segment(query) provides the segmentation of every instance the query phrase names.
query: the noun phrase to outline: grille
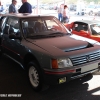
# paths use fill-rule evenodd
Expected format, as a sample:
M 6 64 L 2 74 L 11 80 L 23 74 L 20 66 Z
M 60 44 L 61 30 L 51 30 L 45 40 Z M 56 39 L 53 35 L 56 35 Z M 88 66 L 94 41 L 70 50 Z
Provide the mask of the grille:
M 90 54 L 77 57 L 71 58 L 72 62 L 74 66 L 86 63 L 100 59 L 100 52 L 94 52 L 96 53 L 92 53 Z

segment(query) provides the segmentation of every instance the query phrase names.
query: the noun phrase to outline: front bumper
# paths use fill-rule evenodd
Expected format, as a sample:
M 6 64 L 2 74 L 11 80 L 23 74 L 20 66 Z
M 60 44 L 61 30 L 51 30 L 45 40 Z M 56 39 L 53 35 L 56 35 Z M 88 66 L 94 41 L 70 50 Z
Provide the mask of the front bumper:
M 99 61 L 97 62 L 86 65 L 84 65 L 80 67 L 81 66 L 74 67 L 73 69 L 69 69 L 64 71 L 65 70 L 61 71 L 56 71 L 52 70 L 54 71 L 46 70 L 45 68 L 44 73 L 45 73 L 44 76 L 44 81 L 46 84 L 53 85 L 64 83 L 69 81 L 75 79 L 79 78 L 91 73 L 98 72 L 100 69 L 100 65 Z M 97 65 L 99 66 L 96 66 Z

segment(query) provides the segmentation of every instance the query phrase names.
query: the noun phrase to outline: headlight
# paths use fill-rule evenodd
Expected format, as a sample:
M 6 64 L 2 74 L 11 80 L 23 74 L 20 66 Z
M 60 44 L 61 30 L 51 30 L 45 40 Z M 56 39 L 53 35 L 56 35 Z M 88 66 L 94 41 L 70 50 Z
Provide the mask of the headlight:
M 57 60 L 58 64 L 58 68 L 70 67 L 73 66 L 71 61 L 68 57 L 67 59 L 59 59 Z
M 52 60 L 52 68 L 64 68 L 73 66 L 73 65 L 70 59 L 68 58 L 64 59 L 62 59 Z

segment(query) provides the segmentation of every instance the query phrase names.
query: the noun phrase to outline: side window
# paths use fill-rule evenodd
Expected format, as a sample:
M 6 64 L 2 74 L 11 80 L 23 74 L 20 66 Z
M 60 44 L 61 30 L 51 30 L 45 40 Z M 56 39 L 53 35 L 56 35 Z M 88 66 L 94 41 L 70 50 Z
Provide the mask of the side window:
M 7 17 L 3 16 L 0 18 L 0 23 L 2 29 L 4 27 L 5 23 Z
M 100 31 L 98 30 L 100 30 L 98 26 L 95 24 L 91 25 L 90 24 L 92 35 L 98 35 L 98 34 Z
M 32 20 L 23 20 L 22 23 L 23 34 L 25 38 L 26 38 L 36 35 L 38 33 L 40 33 L 46 31 L 46 24 L 45 26 L 44 21 L 36 19 Z
M 78 31 L 78 24 L 74 24 L 72 29 L 75 31 Z
M 61 31 L 59 30 L 61 30 L 61 26 L 60 28 L 57 23 L 52 20 L 46 20 L 46 23 L 48 30 L 52 29 Z
M 73 26 L 73 30 L 78 32 L 83 31 L 88 31 L 88 25 L 83 23 L 79 24 L 81 23 L 75 23 Z
M 4 34 L 10 35 L 9 34 L 19 35 L 20 34 L 19 23 L 18 19 L 16 18 L 11 18 L 13 17 L 9 18 L 8 18 L 5 25 L 4 30 Z
M 88 26 L 89 25 L 85 24 L 83 26 L 84 31 L 88 32 Z

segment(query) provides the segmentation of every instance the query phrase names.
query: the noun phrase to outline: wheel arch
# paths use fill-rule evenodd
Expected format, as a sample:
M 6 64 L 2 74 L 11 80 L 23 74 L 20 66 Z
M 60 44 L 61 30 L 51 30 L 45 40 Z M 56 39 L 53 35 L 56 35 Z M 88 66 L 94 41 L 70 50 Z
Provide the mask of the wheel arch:
M 23 61 L 24 65 L 24 69 L 26 70 L 28 66 L 26 65 L 31 61 L 35 62 L 38 66 L 40 69 L 40 65 L 37 59 L 33 54 L 29 53 L 27 54 L 26 54 L 24 58 L 24 63 Z

